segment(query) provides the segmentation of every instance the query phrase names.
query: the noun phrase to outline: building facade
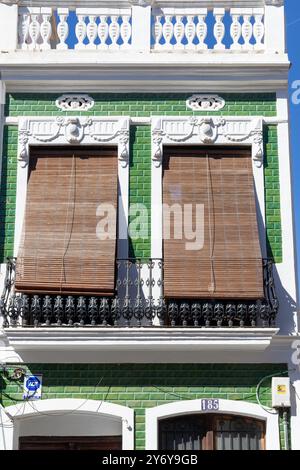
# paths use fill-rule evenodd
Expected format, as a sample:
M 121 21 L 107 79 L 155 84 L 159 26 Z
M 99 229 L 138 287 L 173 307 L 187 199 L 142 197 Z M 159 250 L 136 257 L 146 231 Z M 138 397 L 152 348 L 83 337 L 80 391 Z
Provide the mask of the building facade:
M 290 65 L 286 49 L 284 1 L 256 0 L 71 1 L 43 1 L 0 2 L 1 170 L 0 214 L 1 298 L 1 422 L 0 445 L 2 449 L 191 449 L 300 449 L 300 416 L 299 321 L 294 243 L 289 133 L 288 72 Z M 289 378 L 291 407 L 272 408 L 272 377 Z M 30 376 L 42 377 L 41 398 L 32 394 L 23 398 L 23 381 Z M 175 232 L 190 217 L 192 222 L 182 236 L 166 236 L 166 215 L 171 206 L 170 232 Z M 189 210 L 195 205 L 200 222 Z

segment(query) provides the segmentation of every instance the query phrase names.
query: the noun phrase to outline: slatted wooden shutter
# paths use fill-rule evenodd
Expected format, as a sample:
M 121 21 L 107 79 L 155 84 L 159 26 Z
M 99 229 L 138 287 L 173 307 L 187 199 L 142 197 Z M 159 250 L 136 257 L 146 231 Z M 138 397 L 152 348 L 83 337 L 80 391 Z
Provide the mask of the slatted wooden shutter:
M 17 262 L 16 287 L 18 291 L 27 292 L 95 294 L 113 294 L 115 287 L 115 270 L 117 195 L 117 149 L 62 148 L 33 148 L 31 152 L 25 216 L 22 239 Z M 111 212 L 110 228 L 114 235 L 113 239 L 101 240 L 96 235 L 97 224 L 100 220 L 96 213 L 98 206 L 103 203 L 111 205 L 116 210 Z
M 262 261 L 258 231 L 254 185 L 250 149 L 226 149 L 166 148 L 164 155 L 163 178 L 163 202 L 167 205 L 179 204 L 183 209 L 185 204 L 193 204 L 193 227 L 195 228 L 196 204 L 204 205 L 204 242 L 202 250 L 188 250 L 186 244 L 191 241 L 186 239 L 184 229 L 182 239 L 174 239 L 174 228 L 178 228 L 178 220 L 171 216 L 170 239 L 164 239 L 164 293 L 167 298 L 204 298 L 257 299 L 263 297 Z

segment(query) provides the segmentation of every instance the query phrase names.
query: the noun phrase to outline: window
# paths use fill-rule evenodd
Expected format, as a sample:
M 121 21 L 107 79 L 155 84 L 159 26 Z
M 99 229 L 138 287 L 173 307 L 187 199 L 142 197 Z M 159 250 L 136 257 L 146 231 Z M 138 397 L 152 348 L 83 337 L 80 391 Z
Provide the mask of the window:
M 162 450 L 265 450 L 265 422 L 258 420 L 239 416 L 229 415 L 220 415 L 211 414 L 207 415 L 187 415 L 178 417 L 159 420 L 159 449 Z
M 16 275 L 16 289 L 22 292 L 30 292 L 77 294 L 113 295 L 115 287 L 115 261 L 117 220 L 118 166 L 117 149 L 80 147 L 65 147 L 42 148 L 32 147 L 30 154 L 26 207 L 21 243 L 18 255 Z M 101 220 L 96 210 L 102 203 L 116 209 L 110 213 L 110 232 L 114 235 L 107 239 L 100 239 L 96 234 L 97 223 Z
M 262 299 L 263 295 L 262 258 L 259 239 L 251 151 L 244 148 L 224 148 L 166 147 L 164 152 L 163 167 L 163 181 L 164 225 L 170 220 L 169 238 L 164 235 L 163 247 L 164 253 L 164 293 L 166 298 Z M 190 237 L 191 231 L 203 231 L 203 242 L 201 246 L 192 247 Z M 197 206 L 204 208 L 201 217 L 196 220 Z M 171 207 L 181 209 L 181 214 L 171 212 Z M 166 214 L 166 206 L 170 215 L 169 220 Z M 190 236 L 185 233 L 188 227 Z

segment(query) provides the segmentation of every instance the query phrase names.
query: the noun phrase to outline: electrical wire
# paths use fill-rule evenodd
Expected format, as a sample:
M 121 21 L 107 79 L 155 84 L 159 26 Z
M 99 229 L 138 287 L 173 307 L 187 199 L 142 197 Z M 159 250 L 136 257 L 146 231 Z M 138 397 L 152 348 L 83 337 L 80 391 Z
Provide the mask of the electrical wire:
M 14 398 L 2 391 L 3 396 L 13 401 L 23 403 L 19 410 L 23 409 L 22 413 L 17 412 L 11 419 L 22 416 L 25 410 L 25 405 L 27 402 L 32 409 L 40 415 L 45 416 L 64 416 L 72 414 L 76 412 L 82 408 L 89 399 L 89 398 L 84 399 L 82 403 L 77 407 L 72 410 L 61 413 L 57 412 L 45 413 L 47 412 L 42 412 L 35 407 L 35 403 L 31 399 L 33 395 L 24 400 Z M 270 378 L 274 377 L 278 375 L 286 374 L 295 369 L 288 369 L 288 370 L 277 372 L 263 377 L 258 383 L 256 389 L 256 393 L 252 395 L 244 396 L 240 399 L 235 400 L 237 401 L 241 401 L 253 398 L 255 397 L 259 405 L 267 412 L 271 414 L 278 414 L 278 411 L 271 408 L 267 407 L 261 403 L 260 396 L 260 388 L 264 381 Z M 151 386 L 164 394 L 185 400 L 195 400 L 193 398 L 165 390 L 163 388 L 156 385 Z M 106 393 L 104 398 L 100 402 L 96 412 L 98 412 L 103 402 L 105 402 L 109 393 L 111 389 L 111 385 L 109 385 Z M 102 376 L 98 382 L 95 387 L 98 387 L 102 382 L 104 377 Z M 295 387 L 292 385 L 295 391 L 296 396 L 300 399 Z M 8 427 L 12 427 L 13 425 L 2 425 Z M 17 385 L 21 388 L 19 384 Z
M 18 400 L 8 396 L 4 391 L 3 394 L 4 395 L 8 398 L 12 399 L 14 401 L 20 401 L 25 404 L 26 403 L 28 403 L 34 410 L 35 411 L 39 414 L 45 416 L 63 416 L 71 414 L 79 410 L 85 405 L 88 400 L 89 402 L 89 398 L 84 399 L 82 403 L 79 406 L 72 410 L 61 413 L 59 412 L 54 412 L 48 413 L 39 411 L 34 405 L 35 401 L 34 403 L 31 399 L 34 395 L 34 394 L 26 399 L 22 400 Z M 109 385 L 106 394 L 105 398 L 101 401 L 97 410 L 98 411 L 103 402 L 104 401 L 105 401 L 109 392 L 111 388 L 111 385 Z M 99 387 L 102 382 L 104 377 L 102 376 L 101 378 L 95 386 L 95 387 Z M 21 415 L 17 414 L 13 416 L 19 416 L 23 416 Z
M 179 394 L 177 394 L 174 392 L 169 392 L 168 390 L 164 390 L 163 388 L 153 385 L 152 386 L 163 393 L 164 393 L 167 395 L 174 396 L 181 399 L 189 401 L 189 400 L 193 400 L 195 399 L 188 396 L 184 396 Z M 256 394 L 252 394 L 252 395 L 243 396 L 243 398 L 238 398 L 234 400 L 236 401 L 243 401 L 249 399 L 256 398 Z
M 35 405 L 36 402 L 31 400 L 35 393 L 31 396 L 26 399 L 20 400 L 11 397 L 4 392 L 2 394 L 13 401 L 21 402 L 23 406 L 20 407 L 20 411 L 23 407 L 22 413 L 17 412 L 13 417 L 11 415 L 12 425 L 3 425 L 10 428 L 13 427 L 13 419 L 16 417 L 20 418 L 24 414 L 26 402 L 38 415 L 50 417 L 65 416 L 70 415 L 77 412 L 86 404 L 86 402 L 90 400 L 89 398 L 84 399 L 82 403 L 77 407 L 72 410 L 60 413 L 61 412 L 40 412 Z M 111 385 L 109 385 L 104 398 L 100 402 L 97 408 L 96 412 L 98 413 L 102 405 L 107 399 L 107 397 L 111 389 Z M 104 378 L 103 375 L 94 387 L 100 386 Z M 111 420 L 118 422 L 119 418 L 110 417 Z M 24 416 L 23 420 L 24 419 L 30 419 L 32 416 Z M 21 388 L 21 386 L 18 387 Z

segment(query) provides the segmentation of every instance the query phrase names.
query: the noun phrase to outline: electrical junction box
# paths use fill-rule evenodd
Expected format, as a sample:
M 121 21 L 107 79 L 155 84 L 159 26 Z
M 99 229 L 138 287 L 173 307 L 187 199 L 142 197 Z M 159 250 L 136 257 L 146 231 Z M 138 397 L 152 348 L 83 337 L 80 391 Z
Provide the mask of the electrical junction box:
M 287 408 L 291 407 L 290 396 L 290 379 L 287 377 L 273 377 L 272 380 L 272 406 L 275 408 Z

